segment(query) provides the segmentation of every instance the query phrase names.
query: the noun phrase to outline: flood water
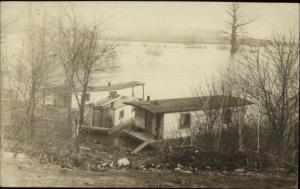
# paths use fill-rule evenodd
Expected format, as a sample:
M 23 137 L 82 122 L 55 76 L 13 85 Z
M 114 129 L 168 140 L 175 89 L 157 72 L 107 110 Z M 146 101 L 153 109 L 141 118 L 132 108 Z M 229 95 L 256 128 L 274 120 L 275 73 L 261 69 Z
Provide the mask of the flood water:
M 114 83 L 132 81 L 139 81 L 145 83 L 145 96 L 149 96 L 153 99 L 175 98 L 191 96 L 191 88 L 196 86 L 200 83 L 205 83 L 213 76 L 218 75 L 218 70 L 227 65 L 230 57 L 228 46 L 216 44 L 198 44 L 192 47 L 187 46 L 181 43 L 160 43 L 138 42 L 120 42 L 120 45 L 117 56 L 115 60 L 120 69 L 112 75 L 113 76 L 100 79 L 98 83 L 106 82 L 110 82 Z M 136 89 L 135 93 L 140 96 L 142 89 Z

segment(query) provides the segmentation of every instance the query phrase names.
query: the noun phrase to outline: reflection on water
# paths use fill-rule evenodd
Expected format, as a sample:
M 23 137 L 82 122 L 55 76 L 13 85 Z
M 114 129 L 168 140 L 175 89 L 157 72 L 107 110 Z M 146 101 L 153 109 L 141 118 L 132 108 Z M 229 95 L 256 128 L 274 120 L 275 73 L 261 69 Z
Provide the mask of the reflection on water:
M 176 43 L 157 43 L 135 42 L 121 42 L 119 53 L 115 60 L 119 66 L 119 70 L 108 77 L 107 75 L 100 79 L 97 83 L 106 83 L 110 81 L 115 83 L 119 82 L 134 81 L 140 81 L 146 83 L 145 90 L 145 95 L 149 96 L 153 99 L 173 98 L 191 96 L 191 88 L 201 82 L 206 82 L 212 75 L 217 74 L 219 69 L 228 64 L 229 57 L 229 51 L 226 47 L 220 48 L 220 45 L 212 44 L 202 44 L 200 48 L 187 48 L 184 44 Z

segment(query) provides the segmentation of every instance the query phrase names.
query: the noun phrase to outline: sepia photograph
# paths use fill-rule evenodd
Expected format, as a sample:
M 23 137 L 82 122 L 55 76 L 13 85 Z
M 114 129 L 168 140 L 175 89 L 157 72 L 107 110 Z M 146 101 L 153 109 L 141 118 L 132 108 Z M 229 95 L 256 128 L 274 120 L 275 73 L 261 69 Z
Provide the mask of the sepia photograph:
M 0 111 L 0 187 L 58 187 L 137 188 L 270 188 L 298 189 L 299 128 L 299 3 L 183 1 L 1 1 L 0 6 Z

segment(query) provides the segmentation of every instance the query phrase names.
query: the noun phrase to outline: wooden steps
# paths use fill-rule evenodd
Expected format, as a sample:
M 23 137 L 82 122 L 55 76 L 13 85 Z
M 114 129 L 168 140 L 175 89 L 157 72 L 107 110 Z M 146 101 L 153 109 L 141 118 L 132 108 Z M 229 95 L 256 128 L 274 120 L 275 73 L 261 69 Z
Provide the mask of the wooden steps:
M 150 144 L 150 141 L 146 141 L 141 144 L 130 153 L 135 154 L 137 153 L 149 144 Z
M 131 153 L 134 154 L 138 153 L 140 151 L 148 145 L 150 145 L 157 142 L 160 142 L 161 140 L 154 139 L 154 137 L 150 134 L 146 132 L 140 132 L 128 129 L 123 129 L 122 132 L 142 142 L 141 144 L 134 149 Z

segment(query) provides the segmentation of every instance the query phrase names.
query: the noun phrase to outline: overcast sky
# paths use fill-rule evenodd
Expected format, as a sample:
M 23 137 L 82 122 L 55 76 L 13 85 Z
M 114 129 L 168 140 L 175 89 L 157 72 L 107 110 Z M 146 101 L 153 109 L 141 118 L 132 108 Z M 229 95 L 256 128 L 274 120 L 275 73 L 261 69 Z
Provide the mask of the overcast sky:
M 221 30 L 224 28 L 227 17 L 224 8 L 227 3 L 221 2 L 98 2 L 72 2 L 75 10 L 84 22 L 89 22 L 104 15 L 106 18 L 108 28 L 112 30 L 123 31 L 127 32 L 136 30 L 143 31 L 153 31 L 163 29 L 171 30 L 192 29 L 202 29 Z M 245 16 L 249 18 L 257 18 L 257 20 L 247 27 L 249 37 L 264 38 L 269 34 L 272 29 L 291 28 L 297 32 L 299 28 L 299 4 L 293 3 L 242 3 L 242 11 Z M 27 22 L 28 14 L 28 2 L 2 2 L 2 23 L 8 23 L 13 20 L 16 20 L 13 24 L 9 26 L 6 33 L 9 34 L 22 33 Z M 59 10 L 70 8 L 70 3 L 64 2 L 31 2 L 33 12 L 38 18 L 45 9 L 49 17 L 57 17 Z

